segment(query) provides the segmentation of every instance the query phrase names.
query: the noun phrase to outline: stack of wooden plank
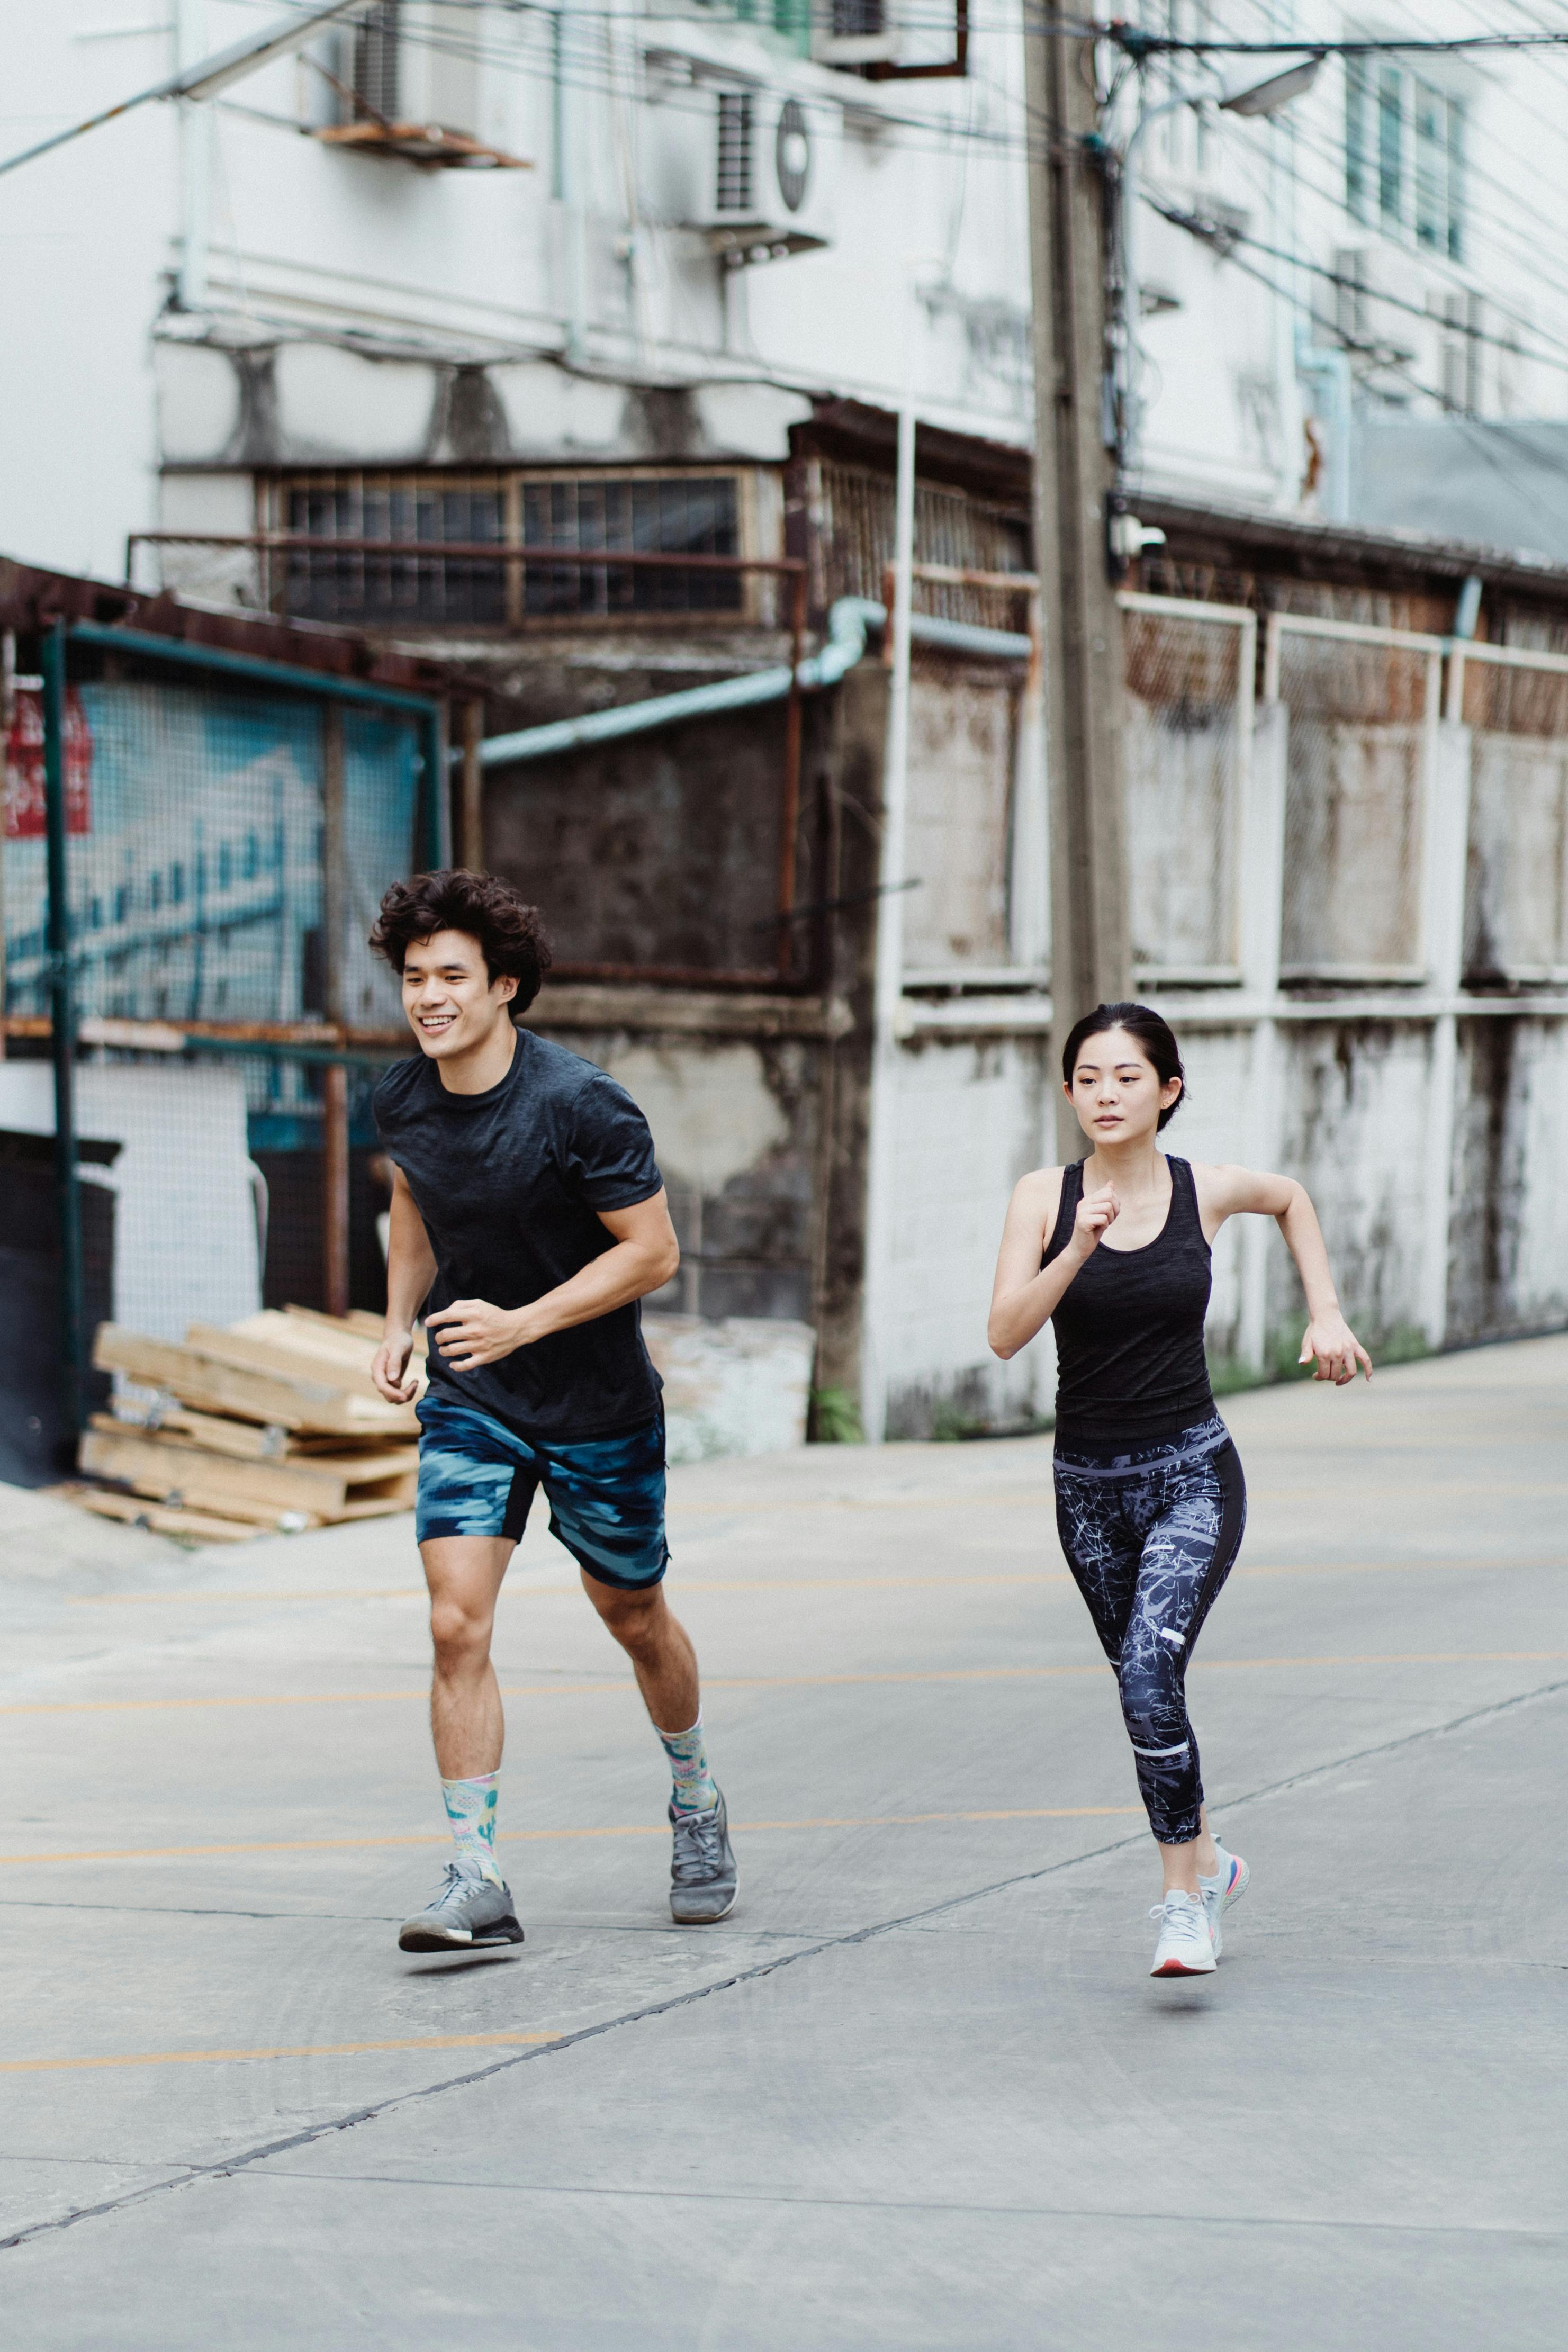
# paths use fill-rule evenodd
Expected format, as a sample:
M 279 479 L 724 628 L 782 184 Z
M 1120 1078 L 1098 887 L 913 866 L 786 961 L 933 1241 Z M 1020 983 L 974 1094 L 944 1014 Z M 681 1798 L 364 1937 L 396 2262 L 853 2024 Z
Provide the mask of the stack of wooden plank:
M 182 1346 L 106 1323 L 97 1330 L 93 1361 L 121 1376 L 113 1414 L 95 1414 L 79 1444 L 79 1467 L 94 1484 L 78 1486 L 74 1497 L 90 1510 L 190 1539 L 239 1541 L 268 1532 L 289 1532 L 405 1510 L 415 1501 L 417 1424 L 413 1408 L 391 1405 L 377 1393 L 369 1373 L 381 1329 L 379 1318 L 360 1313 L 342 1319 L 292 1307 L 262 1311 L 225 1328 L 194 1325 Z

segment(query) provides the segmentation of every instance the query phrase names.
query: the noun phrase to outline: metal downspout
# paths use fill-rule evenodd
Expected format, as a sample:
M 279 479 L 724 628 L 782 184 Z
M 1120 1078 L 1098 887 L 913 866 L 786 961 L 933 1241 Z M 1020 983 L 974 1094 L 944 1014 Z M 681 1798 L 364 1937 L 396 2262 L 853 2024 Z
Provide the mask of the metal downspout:
M 738 677 L 484 740 L 479 753 L 484 768 L 521 763 L 628 737 L 684 720 L 763 706 L 785 699 L 791 690 L 792 670 L 787 663 Z M 885 606 L 869 599 L 845 596 L 830 607 L 826 644 L 799 666 L 798 681 L 803 692 L 823 691 L 837 685 L 865 655 L 868 633 L 887 626 Z M 1028 635 L 912 614 L 910 622 L 913 642 L 987 658 L 1027 662 L 1032 649 Z

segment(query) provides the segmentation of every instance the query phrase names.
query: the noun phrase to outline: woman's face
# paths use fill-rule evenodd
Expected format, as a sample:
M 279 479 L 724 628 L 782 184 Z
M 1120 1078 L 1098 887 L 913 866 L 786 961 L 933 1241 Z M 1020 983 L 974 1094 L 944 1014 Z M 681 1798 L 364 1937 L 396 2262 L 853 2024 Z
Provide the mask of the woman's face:
M 1163 1087 L 1140 1040 L 1126 1031 L 1115 1029 L 1087 1037 L 1079 1046 L 1070 1082 L 1064 1087 L 1084 1134 L 1096 1144 L 1115 1145 L 1154 1136 L 1160 1114 L 1179 1098 L 1183 1083 L 1174 1077 Z

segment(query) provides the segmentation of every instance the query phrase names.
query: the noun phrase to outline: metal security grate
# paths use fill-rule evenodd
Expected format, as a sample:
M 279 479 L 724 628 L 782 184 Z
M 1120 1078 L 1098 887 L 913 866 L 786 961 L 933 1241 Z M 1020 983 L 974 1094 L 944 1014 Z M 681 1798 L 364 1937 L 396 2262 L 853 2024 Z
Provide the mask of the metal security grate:
M 1426 976 L 1422 919 L 1424 839 L 1436 755 L 1443 639 L 1361 625 L 1274 614 L 1268 624 L 1265 695 L 1284 704 L 1289 714 L 1281 975 L 1286 982 L 1418 982 Z
M 519 560 L 525 550 L 739 556 L 743 551 L 742 478 L 733 472 L 652 468 L 617 476 L 547 474 L 497 468 L 474 473 L 331 474 L 285 477 L 268 486 L 265 503 L 274 530 L 321 544 L 252 552 L 183 548 L 162 554 L 163 581 L 182 591 L 267 604 L 297 617 L 366 625 L 515 626 L 529 619 L 744 614 L 750 593 L 740 576 L 679 566 L 558 565 Z
M 398 120 L 401 91 L 401 0 L 376 0 L 353 30 L 353 93 L 364 111 L 390 121 Z
M 812 461 L 810 497 L 815 512 L 821 573 L 815 589 L 822 604 L 848 593 L 881 600 L 886 569 L 894 557 L 895 493 L 892 476 L 838 462 Z M 916 481 L 915 547 L 921 563 L 983 572 L 1028 573 L 1033 544 L 1027 518 L 959 490 Z M 1018 628 L 1019 600 L 1013 592 L 967 585 L 921 583 L 917 590 L 917 608 L 934 616 L 1008 630 Z
M 661 478 L 584 478 L 526 483 L 522 491 L 522 544 L 531 549 L 617 550 L 731 556 L 740 554 L 739 484 L 734 476 L 673 476 Z M 744 588 L 738 573 L 604 566 L 552 567 L 531 562 L 525 576 L 524 610 L 531 614 L 739 612 L 743 603 Z
M 285 530 L 321 540 L 383 540 L 409 545 L 409 554 L 387 557 L 360 552 L 338 554 L 296 551 L 279 559 L 282 609 L 292 616 L 337 621 L 502 624 L 507 617 L 507 585 L 502 566 L 474 558 L 443 558 L 415 551 L 444 541 L 502 543 L 506 537 L 506 493 L 501 483 L 372 477 L 289 485 L 283 499 Z
M 753 207 L 753 101 L 750 92 L 724 91 L 719 94 L 715 209 L 721 214 L 750 214 Z
M 1123 739 L 1133 964 L 1140 982 L 1172 985 L 1234 982 L 1240 978 L 1240 849 L 1251 739 L 1256 623 L 1250 611 L 1128 593 L 1123 594 L 1126 696 Z
M 1455 653 L 1449 694 L 1470 731 L 1470 795 L 1463 971 L 1471 985 L 1560 982 L 1568 978 L 1568 656 L 1468 643 Z

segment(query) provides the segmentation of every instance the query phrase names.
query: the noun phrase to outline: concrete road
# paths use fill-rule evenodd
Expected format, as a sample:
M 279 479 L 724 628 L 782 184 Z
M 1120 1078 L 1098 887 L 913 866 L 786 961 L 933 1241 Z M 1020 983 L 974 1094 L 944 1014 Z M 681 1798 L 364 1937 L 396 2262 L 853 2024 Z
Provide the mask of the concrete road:
M 679 1932 L 668 1920 L 663 1763 L 626 1672 L 542 1529 L 530 1531 L 500 1612 L 510 1727 L 501 1849 L 529 1934 L 522 1951 L 449 1963 L 401 1957 L 395 1926 L 433 1886 L 447 1851 L 423 1721 L 427 1645 L 410 1523 L 402 1520 L 195 1556 L 12 1496 L 0 1512 L 6 1616 L 0 2292 L 10 2341 L 33 2347 L 505 2347 L 509 2352 L 1202 2347 L 1558 2347 L 1568 2306 L 1568 1906 L 1563 1828 L 1568 1696 L 1568 1340 L 1552 1339 L 1393 1370 L 1351 1393 L 1291 1386 L 1227 1404 L 1253 1489 L 1251 1533 L 1191 1677 L 1215 1816 L 1255 1871 L 1214 1979 L 1151 1983 L 1152 1865 L 1110 1683 L 1055 1546 L 1047 1441 L 812 1454 L 675 1474 L 672 1593 L 703 1654 L 712 1752 L 737 1823 L 742 1900 L 724 1927 Z

